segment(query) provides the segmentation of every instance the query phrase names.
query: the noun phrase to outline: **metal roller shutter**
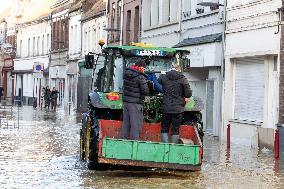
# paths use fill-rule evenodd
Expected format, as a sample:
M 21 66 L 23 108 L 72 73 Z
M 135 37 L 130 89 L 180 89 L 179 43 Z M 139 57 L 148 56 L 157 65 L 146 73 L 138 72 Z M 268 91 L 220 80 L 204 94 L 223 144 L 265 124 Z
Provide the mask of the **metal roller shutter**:
M 252 121 L 257 121 L 262 122 L 263 118 L 264 91 L 264 59 L 258 58 L 249 58 L 245 59 L 237 59 L 236 63 L 235 78 L 235 93 L 234 95 L 235 101 L 234 118 L 236 119 Z

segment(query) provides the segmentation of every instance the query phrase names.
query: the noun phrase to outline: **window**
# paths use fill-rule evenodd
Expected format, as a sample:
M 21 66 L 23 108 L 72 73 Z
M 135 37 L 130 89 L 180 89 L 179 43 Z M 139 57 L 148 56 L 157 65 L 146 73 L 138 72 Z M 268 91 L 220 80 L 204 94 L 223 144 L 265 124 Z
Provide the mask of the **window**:
M 61 36 L 60 40 L 60 44 L 59 42 L 60 48 L 60 49 L 63 48 L 65 48 L 65 44 L 66 46 L 65 41 L 65 32 L 66 28 L 65 24 L 65 20 L 64 20 L 61 22 L 62 30 L 60 33 L 61 33 L 60 38 Z
M 123 82 L 123 59 L 121 58 L 116 58 L 112 56 L 104 56 L 100 55 L 98 58 L 98 62 L 95 68 L 94 73 L 94 80 L 93 78 L 95 88 L 96 90 L 104 92 L 111 92 L 109 91 L 118 92 L 122 92 Z
M 114 27 L 115 19 L 116 7 L 115 3 L 112 3 L 112 8 L 111 21 L 112 27 Z
M 93 44 L 92 37 L 92 33 L 90 32 L 92 32 L 91 28 L 89 28 L 88 37 L 88 44 L 89 42 L 88 48 L 88 52 L 91 52 L 92 50 L 92 42 Z
M 131 39 L 130 38 L 131 23 L 131 12 L 129 9 L 127 12 L 127 16 L 126 20 L 127 18 L 126 25 L 126 45 L 128 45 Z
M 74 44 L 73 45 L 74 41 L 74 35 L 73 37 L 74 33 L 73 26 L 71 26 L 70 35 L 70 40 L 69 38 L 70 42 L 69 46 L 71 54 L 74 54 L 74 52 L 73 48 Z
M 151 26 L 158 25 L 159 23 L 159 0 L 152 0 L 151 3 L 151 17 L 150 24 Z
M 19 49 L 19 57 L 22 57 L 22 40 L 20 40 Z
M 112 3 L 112 7 L 111 20 L 111 28 L 114 29 L 115 27 L 115 19 L 116 7 L 115 3 Z M 114 32 L 111 32 L 111 36 L 110 39 L 113 40 L 114 40 L 115 37 Z
M 120 29 L 121 25 L 121 12 L 122 4 L 121 0 L 119 0 L 118 3 L 117 18 L 117 29 Z
M 45 53 L 45 46 L 44 42 L 45 40 L 45 36 L 43 34 L 42 39 L 42 50 L 41 54 L 44 55 Z
M 136 6 L 135 8 L 134 27 L 134 42 L 138 42 L 138 39 L 140 35 L 140 21 L 139 17 L 140 19 L 139 14 L 139 6 Z
M 94 40 L 93 45 L 94 45 L 92 49 L 92 51 L 96 51 L 97 47 L 98 40 L 97 39 L 97 35 L 96 37 L 97 33 L 97 32 L 95 28 L 93 30 L 93 42 Z
M 87 53 L 87 43 L 88 43 L 87 39 L 87 35 L 88 35 L 87 31 L 85 31 L 84 42 L 84 51 L 86 55 Z
M 168 18 L 167 21 L 170 22 L 171 20 L 171 0 L 168 0 L 167 9 L 168 14 Z
M 188 0 L 183 0 L 182 5 L 183 5 L 182 10 L 182 18 L 185 19 L 189 17 L 190 17 L 191 13 L 191 4 L 192 2 Z
M 32 52 L 32 56 L 35 56 L 35 37 L 33 37 L 33 41 Z
M 50 48 L 50 42 L 49 35 L 48 33 L 46 39 L 47 37 L 46 41 L 47 40 L 46 48 L 47 46 L 47 54 L 49 52 Z
M 39 46 L 40 42 L 40 37 L 38 35 L 37 42 L 37 46 L 36 53 L 37 51 L 36 55 L 39 55 L 40 49 L 39 51 L 40 47 L 40 44 Z
M 77 45 L 78 40 L 77 31 L 77 25 L 75 25 L 75 30 L 74 28 L 75 32 L 74 30 L 75 35 L 74 33 L 74 39 L 75 43 L 72 45 L 74 45 L 74 49 L 75 53 L 78 53 L 78 49 L 79 45 L 78 46 L 79 42 Z
M 29 56 L 32 54 L 30 53 L 31 49 L 30 38 L 28 38 L 28 56 Z

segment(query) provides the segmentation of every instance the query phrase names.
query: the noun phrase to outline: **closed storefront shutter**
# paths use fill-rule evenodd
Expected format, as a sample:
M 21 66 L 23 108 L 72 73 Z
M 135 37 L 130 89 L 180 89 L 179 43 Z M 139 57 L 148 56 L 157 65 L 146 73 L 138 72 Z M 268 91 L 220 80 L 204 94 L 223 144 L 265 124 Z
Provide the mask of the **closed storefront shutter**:
M 263 118 L 264 91 L 264 59 L 258 58 L 249 58 L 245 59 L 236 59 L 235 80 L 235 93 L 234 95 L 235 101 L 234 118 L 242 120 L 262 122 Z

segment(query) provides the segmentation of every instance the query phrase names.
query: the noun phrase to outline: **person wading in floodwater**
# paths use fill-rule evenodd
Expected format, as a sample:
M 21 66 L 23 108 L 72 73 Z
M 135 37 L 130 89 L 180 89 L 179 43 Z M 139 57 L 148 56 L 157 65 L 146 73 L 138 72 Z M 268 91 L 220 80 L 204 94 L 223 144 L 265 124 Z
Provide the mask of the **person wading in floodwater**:
M 56 111 L 57 101 L 58 93 L 59 93 L 55 88 L 54 86 L 51 92 L 51 96 L 50 94 L 51 98 L 51 109 L 55 111 Z
M 44 96 L 45 108 L 49 108 L 48 109 L 50 108 L 51 96 L 51 92 L 49 88 L 50 87 L 46 87 L 44 94 Z

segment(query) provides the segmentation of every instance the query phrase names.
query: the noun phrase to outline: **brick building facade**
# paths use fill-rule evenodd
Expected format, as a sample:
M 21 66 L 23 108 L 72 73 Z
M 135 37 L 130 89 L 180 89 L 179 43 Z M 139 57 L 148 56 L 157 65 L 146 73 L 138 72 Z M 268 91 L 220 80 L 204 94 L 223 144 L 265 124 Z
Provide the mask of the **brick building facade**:
M 109 0 L 108 3 L 108 10 L 107 14 L 108 18 L 108 26 L 106 29 L 108 32 L 108 44 L 118 44 L 129 45 L 130 42 L 139 42 L 140 40 L 140 34 L 141 26 L 140 28 L 141 18 L 141 0 Z

